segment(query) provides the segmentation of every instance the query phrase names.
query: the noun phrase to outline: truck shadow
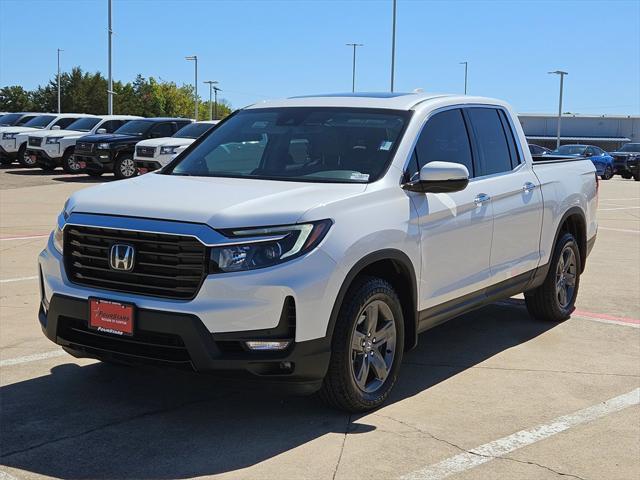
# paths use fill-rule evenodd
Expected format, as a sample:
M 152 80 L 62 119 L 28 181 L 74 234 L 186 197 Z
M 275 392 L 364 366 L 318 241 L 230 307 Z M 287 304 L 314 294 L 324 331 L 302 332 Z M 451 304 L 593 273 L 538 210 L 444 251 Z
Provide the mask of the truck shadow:
M 375 430 L 367 421 L 367 416 L 352 416 L 327 408 L 312 397 L 293 397 L 255 385 L 248 386 L 207 376 L 153 369 L 137 369 L 97 363 L 84 366 L 68 363 L 53 368 L 49 374 L 5 386 L 0 389 L 2 409 L 2 448 L 0 464 L 48 476 L 75 479 L 93 478 L 158 479 L 186 478 L 236 471 L 262 462 L 333 432 L 354 435 Z M 533 339 L 554 326 L 532 320 L 520 304 L 495 304 L 455 319 L 422 335 L 417 349 L 407 354 L 400 377 L 389 403 L 399 402 L 418 394 L 503 351 Z

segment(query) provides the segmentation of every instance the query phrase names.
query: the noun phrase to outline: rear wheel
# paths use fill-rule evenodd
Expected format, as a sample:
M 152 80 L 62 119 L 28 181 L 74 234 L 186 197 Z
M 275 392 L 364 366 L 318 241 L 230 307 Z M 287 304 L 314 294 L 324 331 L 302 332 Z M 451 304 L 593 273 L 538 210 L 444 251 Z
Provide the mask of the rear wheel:
M 630 172 L 626 172 L 626 171 L 622 173 L 621 174 L 622 178 L 626 179 L 630 179 L 632 178 L 632 174 Z
M 68 149 L 64 154 L 61 161 L 62 167 L 65 172 L 71 174 L 76 174 L 81 172 L 81 168 L 79 162 L 75 158 L 73 149 Z
M 332 353 L 328 371 L 319 394 L 321 398 L 331 406 L 351 412 L 362 412 L 376 408 L 384 402 L 390 393 L 396 381 L 403 354 L 404 338 L 404 323 L 399 299 L 392 286 L 383 279 L 372 277 L 362 277 L 349 289 L 339 313 L 332 340 Z
M 604 171 L 603 175 L 601 175 L 601 179 L 604 180 L 608 180 L 612 178 L 614 174 L 613 175 L 613 170 L 611 166 L 607 166 Z
M 581 268 L 581 261 L 579 249 L 575 237 L 570 233 L 564 233 L 556 245 L 548 273 L 543 284 L 534 290 L 525 293 L 525 300 L 528 311 L 536 319 L 555 322 L 566 320 L 573 311 L 578 291 Z
M 633 176 L 634 180 L 636 181 L 640 181 L 640 171 L 636 171 L 636 172 Z
M 129 156 L 122 156 L 115 161 L 114 168 L 114 174 L 117 179 L 124 179 L 131 178 L 137 175 L 137 169 L 134 160 Z

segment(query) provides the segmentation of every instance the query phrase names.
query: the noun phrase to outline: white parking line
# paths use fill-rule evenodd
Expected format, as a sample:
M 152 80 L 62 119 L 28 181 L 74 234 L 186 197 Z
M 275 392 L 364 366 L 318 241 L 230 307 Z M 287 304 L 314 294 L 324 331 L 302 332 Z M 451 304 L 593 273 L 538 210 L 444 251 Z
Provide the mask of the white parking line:
M 67 354 L 62 350 L 56 350 L 52 351 L 8 359 L 0 361 L 0 367 L 12 366 L 46 359 L 51 358 L 62 356 Z
M 27 277 L 22 277 L 6 279 L 0 279 L 0 284 L 3 283 L 10 283 L 24 281 L 33 280 L 38 279 L 38 276 L 29 276 Z
M 440 462 L 403 476 L 402 480 L 439 480 L 469 470 L 519 449 L 555 435 L 578 425 L 590 422 L 626 408 L 640 403 L 640 387 L 634 390 L 596 405 L 556 418 L 549 423 L 540 425 L 528 430 L 522 430 L 513 434 L 477 447 L 467 452 L 451 457 Z
M 598 227 L 599 230 L 611 231 L 627 233 L 631 233 L 640 234 L 640 230 L 622 229 L 613 228 L 603 227 Z
M 612 211 L 623 210 L 640 209 L 640 206 L 634 206 L 632 207 L 625 207 L 605 208 L 599 208 L 598 211 Z
M 49 234 L 43 234 L 39 235 L 28 236 L 18 237 L 14 237 L 0 238 L 0 241 L 9 241 L 28 240 L 33 239 L 44 238 L 49 236 Z

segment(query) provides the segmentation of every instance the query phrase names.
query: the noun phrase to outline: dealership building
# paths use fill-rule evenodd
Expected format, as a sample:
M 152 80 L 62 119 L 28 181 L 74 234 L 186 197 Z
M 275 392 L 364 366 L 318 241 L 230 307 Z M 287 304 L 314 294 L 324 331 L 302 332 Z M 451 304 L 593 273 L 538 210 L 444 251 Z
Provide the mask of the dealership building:
M 562 118 L 561 125 L 561 144 L 585 144 L 596 145 L 607 151 L 614 151 L 622 145 L 629 142 L 640 142 L 640 116 L 598 115 L 565 114 Z M 550 148 L 555 148 L 557 136 L 557 114 L 518 114 L 528 142 Z

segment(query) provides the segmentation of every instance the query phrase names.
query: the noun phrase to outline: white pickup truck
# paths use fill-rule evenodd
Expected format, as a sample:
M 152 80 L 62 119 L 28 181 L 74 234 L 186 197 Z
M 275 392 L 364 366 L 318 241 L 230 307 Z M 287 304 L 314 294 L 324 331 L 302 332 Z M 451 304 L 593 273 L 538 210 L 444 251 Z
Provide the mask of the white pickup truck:
M 16 160 L 24 167 L 32 167 L 36 166 L 36 159 L 32 156 L 26 155 L 28 137 L 34 133 L 40 131 L 57 130 L 64 130 L 72 123 L 80 118 L 91 117 L 94 115 L 69 113 L 63 114 L 43 114 L 33 118 L 27 122 L 20 126 L 4 127 L 0 130 L 0 154 L 5 160 L 4 164 L 8 164 Z
M 179 150 L 181 151 L 191 144 L 199 137 L 211 129 L 212 127 L 220 121 L 215 120 L 213 121 L 202 121 L 189 124 L 183 127 L 170 137 L 166 137 L 149 139 L 138 142 L 135 149 L 134 160 L 139 173 L 142 174 L 154 171 L 167 165 L 175 156 Z
M 46 336 L 73 355 L 117 362 L 161 364 L 204 372 L 227 371 L 273 381 L 286 381 L 319 394 L 332 405 L 353 412 L 370 410 L 385 401 L 396 381 L 404 353 L 418 343 L 418 334 L 463 312 L 524 292 L 529 313 L 539 321 L 561 322 L 572 313 L 586 259 L 596 239 L 598 182 L 592 162 L 584 159 L 532 161 L 521 126 L 511 108 L 501 101 L 471 96 L 387 93 L 313 96 L 260 103 L 238 111 L 198 140 L 159 173 L 77 191 L 66 203 L 45 250 L 39 255 L 41 295 L 39 320 Z
M 60 165 L 68 173 L 78 173 L 82 170 L 73 155 L 77 140 L 87 135 L 112 133 L 130 120 L 142 118 L 137 116 L 120 115 L 83 117 L 73 122 L 64 130 L 47 130 L 29 134 L 26 154 L 37 166 L 46 171 L 51 171 Z

